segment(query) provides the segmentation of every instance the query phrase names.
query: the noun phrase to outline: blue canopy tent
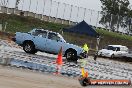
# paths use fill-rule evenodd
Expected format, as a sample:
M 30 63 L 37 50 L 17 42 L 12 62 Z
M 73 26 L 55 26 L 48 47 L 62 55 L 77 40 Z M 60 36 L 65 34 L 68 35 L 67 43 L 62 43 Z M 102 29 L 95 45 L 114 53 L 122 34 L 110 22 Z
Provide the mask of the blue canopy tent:
M 100 36 L 93 27 L 89 25 L 84 21 L 81 22 L 74 26 L 70 28 L 66 28 L 62 30 L 65 32 L 68 32 L 80 34 L 84 34 L 89 36 L 94 37 L 97 39 L 96 49 L 96 53 L 94 58 L 96 61 L 98 50 L 100 40 Z
M 64 32 L 70 32 L 79 34 L 83 34 L 93 37 L 99 37 L 99 34 L 94 30 L 96 29 L 92 28 L 93 27 L 89 25 L 84 21 L 81 22 L 74 26 L 70 28 L 63 29 Z

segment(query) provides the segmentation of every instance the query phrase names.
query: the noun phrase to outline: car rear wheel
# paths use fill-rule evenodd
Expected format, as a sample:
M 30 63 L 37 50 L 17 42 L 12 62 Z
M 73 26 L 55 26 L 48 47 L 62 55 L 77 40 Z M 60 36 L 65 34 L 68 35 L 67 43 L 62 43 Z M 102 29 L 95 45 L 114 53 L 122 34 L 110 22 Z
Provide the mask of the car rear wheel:
M 66 57 L 67 61 L 77 61 L 77 52 L 74 50 L 67 50 L 66 53 Z
M 32 42 L 28 41 L 23 44 L 23 50 L 27 53 L 34 54 L 38 51 L 35 49 L 35 46 Z

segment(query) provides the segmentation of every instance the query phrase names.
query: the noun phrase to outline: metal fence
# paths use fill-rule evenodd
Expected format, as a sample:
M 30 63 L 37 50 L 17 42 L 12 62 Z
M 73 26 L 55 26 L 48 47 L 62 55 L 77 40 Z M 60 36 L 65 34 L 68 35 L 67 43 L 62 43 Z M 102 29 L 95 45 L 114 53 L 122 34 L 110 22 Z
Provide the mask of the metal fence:
M 22 11 L 24 11 L 24 15 L 27 16 L 32 16 L 36 18 L 39 18 L 43 20 L 48 21 L 59 23 L 71 25 L 75 25 L 73 24 L 78 23 L 82 21 L 83 20 L 84 20 L 89 24 L 93 26 L 98 27 L 107 28 L 105 27 L 107 26 L 101 25 L 103 24 L 99 24 L 100 19 L 101 21 L 102 15 L 100 11 L 96 11 L 94 10 L 81 7 L 71 5 L 64 3 L 57 2 L 52 0 L 20 0 L 19 4 L 18 5 L 18 10 L 14 9 L 16 4 L 16 0 L 0 0 L 0 6 L 3 6 L 8 8 L 3 9 L 5 8 L 2 7 L 2 9 L 0 8 L 1 11 L 4 12 L 2 11 L 9 13 L 14 13 L 18 14 Z M 128 31 L 126 30 L 128 29 L 122 28 L 120 26 L 119 31 L 124 33 Z M 107 27 L 109 30 L 110 28 L 111 27 Z
M 20 0 L 20 3 L 18 5 L 18 10 L 27 11 L 35 13 L 40 14 L 54 18 L 57 18 L 67 20 L 74 22 L 78 22 L 76 23 L 83 21 L 81 20 L 85 20 L 88 24 L 95 26 L 102 26 L 98 24 L 99 22 L 98 23 L 100 16 L 99 18 L 100 13 L 101 12 L 97 11 L 81 7 L 71 5 L 64 3 L 57 2 L 52 0 Z M 0 5 L 3 6 L 10 8 L 15 8 L 15 6 L 16 0 L 0 0 Z M 9 14 L 9 11 L 8 12 Z

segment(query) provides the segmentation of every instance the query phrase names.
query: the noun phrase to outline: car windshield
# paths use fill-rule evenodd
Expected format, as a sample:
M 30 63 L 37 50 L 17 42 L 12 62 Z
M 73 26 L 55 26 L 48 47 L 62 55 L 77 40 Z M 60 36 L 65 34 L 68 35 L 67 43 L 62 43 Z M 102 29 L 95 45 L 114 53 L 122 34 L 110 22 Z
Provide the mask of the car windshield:
M 43 30 L 33 30 L 32 32 L 31 30 L 32 35 L 37 36 L 41 36 L 45 38 L 47 37 L 47 32 Z M 29 33 L 30 33 L 31 32 L 29 32 Z
M 66 43 L 66 42 L 63 38 L 59 33 L 54 33 L 50 32 L 48 35 L 48 39 L 55 40 Z
M 120 51 L 120 48 L 119 47 L 107 46 L 106 49 L 108 50 L 119 51 Z
M 61 41 L 65 42 L 66 44 L 66 42 L 63 37 L 59 34 L 58 33 L 58 37 L 60 37 Z

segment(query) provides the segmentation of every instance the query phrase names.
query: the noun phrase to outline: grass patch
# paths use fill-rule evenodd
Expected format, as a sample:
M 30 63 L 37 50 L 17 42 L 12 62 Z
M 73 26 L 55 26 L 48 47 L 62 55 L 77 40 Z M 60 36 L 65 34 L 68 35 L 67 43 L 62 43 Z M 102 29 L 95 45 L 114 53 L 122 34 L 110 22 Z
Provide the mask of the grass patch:
M 20 32 L 27 32 L 33 29 L 34 28 L 42 28 L 48 30 L 50 30 L 58 32 L 63 28 L 65 28 L 69 27 L 68 25 L 64 25 L 50 22 L 47 22 L 37 19 L 38 18 L 28 17 L 21 16 L 10 14 L 11 15 L 0 13 L 0 21 L 1 23 L 3 19 L 4 20 L 8 22 L 6 30 L 7 32 L 14 33 L 19 31 Z M 102 36 L 101 39 L 99 48 L 101 49 L 103 47 L 110 44 L 117 44 L 128 46 L 130 48 L 132 48 L 132 36 L 124 35 L 118 33 L 110 32 L 109 32 L 105 30 L 97 29 L 97 32 Z M 63 35 L 66 40 L 71 43 L 76 44 L 80 46 L 81 46 L 85 43 L 87 43 L 88 44 L 90 48 L 95 49 L 96 43 L 96 38 L 90 37 L 85 35 L 81 35 L 72 33 L 64 33 L 64 35 Z
M 132 36 L 122 34 L 114 32 L 109 32 L 106 30 L 97 29 L 97 32 L 102 36 L 107 36 L 120 39 L 132 41 Z
M 0 13 L 0 17 L 1 19 L 2 17 L 1 21 L 3 19 L 7 21 L 8 23 L 6 30 L 6 31 L 14 33 L 18 31 L 23 32 L 28 32 L 28 31 L 33 29 L 34 28 L 40 28 L 56 31 L 56 32 L 60 31 L 60 29 L 67 27 L 67 25 L 63 25 L 55 23 L 47 22 L 37 19 L 38 18 L 28 17 L 20 16 L 11 14 L 11 15 L 4 14 Z M 3 14 L 5 18 L 3 18 L 2 19 L 3 16 Z

